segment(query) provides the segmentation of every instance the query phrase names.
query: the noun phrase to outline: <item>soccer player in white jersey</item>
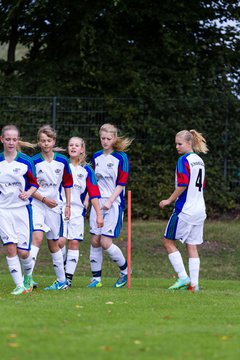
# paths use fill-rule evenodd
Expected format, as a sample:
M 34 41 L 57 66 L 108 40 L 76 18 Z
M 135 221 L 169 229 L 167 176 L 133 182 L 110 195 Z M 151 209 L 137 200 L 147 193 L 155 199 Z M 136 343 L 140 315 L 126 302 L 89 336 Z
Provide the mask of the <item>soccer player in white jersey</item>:
M 203 193 L 205 185 L 205 166 L 203 160 L 197 153 L 207 153 L 208 149 L 205 140 L 201 134 L 195 130 L 184 130 L 177 133 L 175 139 L 177 152 L 180 156 L 177 163 L 176 172 L 176 186 L 175 190 L 168 199 L 160 201 L 159 208 L 163 208 L 175 201 L 174 210 L 168 222 L 164 235 L 163 244 L 168 254 L 169 260 L 178 276 L 177 280 L 173 285 L 169 287 L 170 290 L 185 289 L 195 292 L 200 290 L 199 283 L 199 279 L 200 261 L 198 251 L 198 245 L 203 244 L 203 231 L 204 221 L 206 217 L 205 203 Z M 176 239 L 186 245 L 188 255 L 189 277 L 186 271 L 182 257 L 176 246 Z
M 71 287 L 72 281 L 79 259 L 79 244 L 84 238 L 84 222 L 88 201 L 90 200 L 96 212 L 96 226 L 100 228 L 103 226 L 103 218 L 99 203 L 100 193 L 95 174 L 93 170 L 86 162 L 86 156 L 85 143 L 83 139 L 79 137 L 73 137 L 69 139 L 68 146 L 68 152 L 70 159 L 70 166 L 73 177 L 73 186 L 71 189 L 71 215 L 69 220 L 64 220 L 63 227 L 63 238 L 60 238 L 59 243 L 61 247 L 65 246 L 66 239 L 68 242 L 68 249 L 66 259 L 65 272 L 68 283 L 68 287 Z M 63 193 L 63 199 L 64 203 L 63 210 L 65 209 L 66 199 Z
M 35 266 L 36 260 L 43 238 L 45 232 L 52 258 L 53 265 L 57 280 L 50 286 L 45 288 L 45 290 L 62 290 L 68 287 L 65 275 L 62 251 L 59 246 L 58 241 L 62 224 L 62 204 L 61 189 L 64 188 L 66 199 L 65 214 L 65 218 L 70 218 L 70 200 L 71 188 L 73 184 L 72 176 L 67 157 L 55 152 L 56 132 L 49 125 L 45 125 L 38 130 L 38 142 L 41 152 L 32 157 L 36 170 L 36 176 L 39 184 L 39 188 L 33 197 L 32 203 L 33 211 L 33 237 L 31 251 L 33 262 L 33 267 Z
M 125 187 L 127 182 L 129 171 L 129 163 L 128 158 L 125 152 L 133 141 L 125 137 L 119 137 L 117 133 L 117 128 L 111 124 L 105 124 L 101 126 L 99 133 L 102 149 L 94 154 L 93 159 L 93 166 L 97 178 L 101 196 L 100 203 L 103 214 L 104 225 L 101 229 L 96 227 L 96 213 L 94 207 L 91 208 L 90 217 L 91 249 L 90 247 L 90 261 L 92 273 L 92 278 L 88 287 L 102 287 L 101 277 L 103 256 L 103 249 L 118 266 L 120 270 L 120 275 L 114 286 L 119 288 L 127 284 L 127 262 L 121 250 L 117 245 L 113 244 L 113 239 L 118 237 L 122 226 L 124 206 L 124 201 Z
M 0 236 L 4 246 L 6 247 L 7 256 L 6 258 L 9 270 L 16 287 L 10 294 L 17 295 L 24 294 L 32 291 L 33 286 L 32 282 L 32 259 L 29 252 L 31 243 L 32 227 L 32 216 L 31 207 L 29 199 L 33 193 L 37 190 L 38 186 L 35 176 L 33 164 L 30 157 L 20 152 L 20 146 L 29 146 L 29 143 L 22 142 L 19 138 L 19 129 L 14 125 L 7 125 L 3 127 L 1 135 L 1 141 L 3 145 L 3 151 L 0 155 Z M 24 276 L 22 274 L 22 267 Z

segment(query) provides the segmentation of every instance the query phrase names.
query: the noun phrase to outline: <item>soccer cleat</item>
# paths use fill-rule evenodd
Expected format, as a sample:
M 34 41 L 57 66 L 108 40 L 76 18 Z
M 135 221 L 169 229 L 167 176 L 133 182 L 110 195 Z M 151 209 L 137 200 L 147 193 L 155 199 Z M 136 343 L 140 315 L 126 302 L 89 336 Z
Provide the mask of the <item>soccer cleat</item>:
M 32 275 L 28 275 L 30 276 L 24 274 L 24 287 L 26 288 L 27 292 L 31 292 L 33 289 L 33 282 Z
M 173 285 L 168 288 L 170 290 L 176 290 L 183 289 L 190 285 L 190 280 L 188 276 L 187 278 L 183 279 L 177 279 L 177 280 Z
M 12 295 L 16 295 L 25 294 L 27 293 L 27 289 L 23 286 L 19 285 L 11 292 Z
M 60 282 L 56 280 L 53 284 L 43 289 L 46 290 L 63 290 L 68 289 L 68 284 L 66 279 L 64 282 Z
M 99 281 L 93 278 L 89 284 L 88 283 L 87 288 L 100 288 L 104 285 L 100 282 L 102 281 Z
M 126 285 L 127 283 L 127 274 L 120 273 L 119 277 L 115 284 L 114 285 L 115 288 L 120 288 Z
M 194 285 L 196 286 L 189 285 L 187 288 L 188 291 L 195 292 L 199 292 L 200 290 L 200 289 L 199 285 Z

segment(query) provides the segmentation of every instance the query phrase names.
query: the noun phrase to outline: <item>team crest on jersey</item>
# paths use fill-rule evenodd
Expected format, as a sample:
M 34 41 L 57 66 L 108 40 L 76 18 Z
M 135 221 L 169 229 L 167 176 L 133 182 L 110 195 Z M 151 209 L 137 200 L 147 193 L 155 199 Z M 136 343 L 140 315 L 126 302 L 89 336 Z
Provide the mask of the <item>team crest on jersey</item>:
M 44 173 L 43 170 L 40 169 L 38 172 L 38 174 L 40 174 Z
M 14 169 L 13 170 L 14 175 L 15 174 L 19 174 L 21 170 L 20 168 L 16 168 Z
M 113 163 L 108 163 L 107 166 L 110 170 L 114 165 Z
M 55 172 L 56 174 L 60 174 L 61 173 L 61 169 L 56 169 Z
M 104 178 L 101 174 L 97 173 L 96 172 L 96 176 L 97 180 L 102 179 Z
M 82 179 L 84 175 L 80 173 L 76 175 L 78 176 L 77 177 L 81 179 L 81 177 Z

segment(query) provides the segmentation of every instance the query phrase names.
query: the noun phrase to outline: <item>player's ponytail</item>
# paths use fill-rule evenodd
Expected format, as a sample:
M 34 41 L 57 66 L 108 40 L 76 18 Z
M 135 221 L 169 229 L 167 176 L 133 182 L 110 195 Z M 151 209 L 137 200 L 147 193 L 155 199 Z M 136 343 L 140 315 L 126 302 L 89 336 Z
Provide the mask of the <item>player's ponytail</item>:
M 207 146 L 206 141 L 202 134 L 194 129 L 193 129 L 189 131 L 187 130 L 183 130 L 177 133 L 176 136 L 181 137 L 186 141 L 192 143 L 192 148 L 195 152 L 200 153 L 207 153 L 209 150 Z

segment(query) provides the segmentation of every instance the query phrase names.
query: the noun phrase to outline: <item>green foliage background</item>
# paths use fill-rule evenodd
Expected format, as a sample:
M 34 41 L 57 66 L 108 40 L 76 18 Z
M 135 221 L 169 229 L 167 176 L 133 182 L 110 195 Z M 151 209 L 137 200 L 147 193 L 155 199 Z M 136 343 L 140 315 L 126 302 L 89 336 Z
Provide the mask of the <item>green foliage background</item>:
M 239 48 L 240 10 L 239 1 L 182 0 L 150 1 L 120 0 L 68 1 L 64 0 L 32 1 L 3 0 L 0 4 L 0 112 L 0 127 L 11 121 L 19 125 L 23 139 L 36 141 L 36 132 L 39 126 L 49 123 L 57 129 L 59 145 L 66 145 L 69 137 L 76 134 L 86 138 L 90 160 L 92 152 L 98 149 L 98 128 L 105 121 L 116 123 L 122 134 L 135 139 L 129 153 L 131 164 L 131 174 L 128 186 L 133 192 L 133 213 L 135 217 L 146 218 L 159 217 L 158 202 L 169 195 L 174 187 L 174 171 L 177 158 L 174 143 L 175 133 L 183 129 L 195 128 L 206 137 L 210 152 L 204 159 L 207 170 L 206 200 L 209 216 L 236 215 L 238 211 L 239 193 L 239 129 L 240 125 L 239 90 L 239 73 L 240 65 Z M 164 217 L 170 215 L 166 210 Z

